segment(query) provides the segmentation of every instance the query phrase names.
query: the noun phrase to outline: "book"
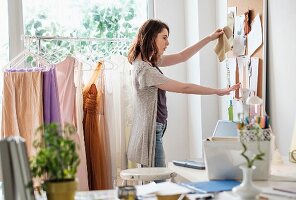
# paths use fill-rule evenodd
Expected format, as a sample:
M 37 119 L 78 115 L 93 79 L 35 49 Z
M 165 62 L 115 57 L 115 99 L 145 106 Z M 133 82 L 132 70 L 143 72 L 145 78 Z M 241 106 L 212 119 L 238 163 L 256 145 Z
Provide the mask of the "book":
M 14 180 L 13 182 L 14 176 L 13 178 L 12 164 L 10 151 L 9 142 L 6 140 L 4 139 L 0 141 L 0 153 L 1 165 L 3 180 L 3 187 L 4 199 L 16 199 L 15 197 L 15 193 Z
M 205 169 L 205 163 L 202 161 L 186 160 L 174 160 L 172 161 L 174 165 L 184 167 L 196 169 L 203 170 Z
M 213 193 L 232 190 L 232 188 L 240 184 L 240 182 L 235 180 L 216 180 L 214 181 L 196 182 L 191 182 L 181 183 L 181 185 L 191 189 L 199 193 Z
M 5 199 L 28 200 L 35 200 L 34 193 L 32 184 L 32 179 L 31 177 L 28 158 L 25 145 L 24 139 L 18 136 L 14 136 L 3 139 L 0 143 L 1 161 L 1 166 L 3 175 L 4 195 Z
M 34 199 L 34 192 L 32 184 L 32 178 L 30 169 L 29 164 L 29 160 L 26 146 L 25 141 L 22 137 L 17 136 L 16 138 L 15 136 L 15 140 L 19 157 L 20 164 L 23 178 L 23 184 L 25 187 L 25 192 L 26 198 L 27 200 L 32 199 Z

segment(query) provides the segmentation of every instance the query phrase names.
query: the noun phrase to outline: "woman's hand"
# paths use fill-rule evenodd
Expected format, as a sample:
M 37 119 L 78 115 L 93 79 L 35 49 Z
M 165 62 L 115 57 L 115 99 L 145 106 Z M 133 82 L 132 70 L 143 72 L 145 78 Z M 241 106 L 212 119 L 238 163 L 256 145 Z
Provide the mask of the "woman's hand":
M 220 35 L 224 33 L 223 30 L 224 29 L 218 29 L 212 33 L 208 36 L 211 42 L 212 41 L 216 39 L 219 38 Z
M 228 88 L 222 89 L 218 89 L 217 91 L 217 95 L 222 96 L 231 94 L 229 93 L 233 91 L 234 91 L 240 88 L 240 84 L 242 83 L 238 83 Z

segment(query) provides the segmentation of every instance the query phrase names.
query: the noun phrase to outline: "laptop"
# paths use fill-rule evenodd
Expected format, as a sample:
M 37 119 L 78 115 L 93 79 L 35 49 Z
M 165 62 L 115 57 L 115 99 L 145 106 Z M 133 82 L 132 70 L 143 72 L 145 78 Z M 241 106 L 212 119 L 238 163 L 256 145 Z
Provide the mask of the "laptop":
M 204 139 L 203 144 L 204 155 L 206 167 L 208 174 L 208 178 L 211 180 L 220 180 L 229 179 L 242 180 L 242 172 L 239 166 L 244 164 L 246 161 L 241 155 L 242 150 L 242 146 L 238 138 L 236 128 L 236 123 L 223 120 L 219 120 L 213 133 L 213 137 L 217 139 L 210 141 Z M 270 157 L 271 159 L 270 150 L 270 141 L 260 141 L 260 147 L 263 152 L 265 152 L 264 160 L 256 160 L 254 164 L 256 168 L 253 174 L 253 180 L 267 180 L 269 176 L 270 172 Z M 250 155 L 254 154 L 258 152 L 257 146 L 257 142 L 248 143 L 248 152 Z M 229 140 L 225 140 L 225 138 L 233 138 Z
M 229 138 L 238 137 L 237 130 L 237 123 L 232 121 L 224 120 L 218 120 L 212 136 L 213 137 L 224 137 Z

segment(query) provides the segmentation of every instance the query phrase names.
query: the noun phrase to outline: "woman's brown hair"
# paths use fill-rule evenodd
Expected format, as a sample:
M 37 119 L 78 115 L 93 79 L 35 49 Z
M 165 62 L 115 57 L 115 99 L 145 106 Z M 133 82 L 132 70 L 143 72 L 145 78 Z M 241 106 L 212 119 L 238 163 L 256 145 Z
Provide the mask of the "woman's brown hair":
M 169 28 L 165 23 L 158 20 L 153 19 L 149 19 L 141 26 L 136 37 L 129 50 L 128 56 L 128 60 L 131 64 L 136 58 L 139 54 L 141 54 L 142 60 L 149 61 L 154 66 L 156 66 L 159 60 L 158 51 L 155 40 L 156 40 L 157 35 L 164 29 L 168 29 L 167 30 L 169 34 Z

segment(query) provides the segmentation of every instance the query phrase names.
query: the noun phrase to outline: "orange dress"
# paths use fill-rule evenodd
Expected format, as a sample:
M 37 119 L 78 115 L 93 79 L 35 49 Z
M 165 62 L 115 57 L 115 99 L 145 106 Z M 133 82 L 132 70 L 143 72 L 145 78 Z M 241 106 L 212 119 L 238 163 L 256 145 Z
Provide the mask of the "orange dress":
M 102 63 L 98 63 L 97 67 L 92 76 L 90 81 L 83 90 L 83 104 L 84 116 L 83 120 L 84 134 L 87 163 L 88 176 L 89 186 L 90 190 L 112 189 L 112 178 L 111 159 L 109 138 L 107 133 L 105 130 L 104 107 L 103 81 L 102 68 Z M 99 86 L 97 88 L 96 82 Z

